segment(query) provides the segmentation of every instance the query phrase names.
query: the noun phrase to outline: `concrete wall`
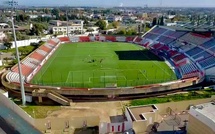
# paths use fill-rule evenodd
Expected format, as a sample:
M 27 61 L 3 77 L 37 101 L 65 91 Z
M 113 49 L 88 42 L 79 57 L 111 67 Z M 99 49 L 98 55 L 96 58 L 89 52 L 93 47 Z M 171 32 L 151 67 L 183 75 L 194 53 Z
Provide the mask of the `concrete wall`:
M 141 133 L 145 133 L 146 129 L 147 131 L 147 125 L 148 127 L 147 122 L 148 121 L 135 121 L 137 122 L 133 122 L 133 127 L 134 131 L 138 134 Z
M 193 127 L 192 125 L 197 126 L 199 124 L 204 124 L 204 126 L 205 129 L 208 129 L 214 132 L 215 134 L 215 130 L 214 123 L 215 125 L 214 121 L 213 121 L 209 118 L 198 111 L 192 107 L 189 112 L 189 115 L 191 116 L 191 120 L 193 117 L 197 119 L 193 119 L 193 122 L 196 122 L 191 125 L 191 127 Z M 198 121 L 200 122 L 202 123 L 198 123 Z M 199 127 L 203 127 L 203 126 L 199 126 Z M 195 124 L 196 123 L 198 124 Z
M 153 125 L 155 121 L 156 122 L 161 119 L 159 118 L 158 114 L 158 111 L 155 111 L 155 112 L 143 113 L 143 117 L 144 116 L 146 120 L 138 121 L 133 122 L 133 129 L 134 129 L 136 133 L 145 133 L 148 129 L 148 127 Z
M 17 41 L 17 46 L 19 47 L 24 46 L 28 46 L 32 43 L 37 43 L 41 40 L 46 41 L 50 38 L 50 36 L 46 36 L 41 38 L 36 39 L 22 40 Z M 6 49 L 6 47 L 2 44 L 4 43 L 0 43 L 0 49 Z M 11 48 L 15 48 L 15 42 L 12 42 L 12 44 Z
M 29 123 L 33 125 L 34 125 L 34 119 L 29 115 L 22 109 L 12 101 L 8 98 L 2 94 L 0 92 L 0 102 L 1 104 L 6 106 L 7 107 L 12 110 L 25 120 Z
M 215 134 L 215 132 L 209 127 L 197 119 L 191 115 L 189 115 L 189 123 L 187 128 L 188 134 Z
M 23 40 L 17 41 L 17 46 L 19 47 L 24 46 L 28 46 L 32 43 L 37 43 L 41 40 L 39 39 L 30 39 L 28 40 Z M 15 48 L 15 42 L 12 42 L 12 47 L 10 48 Z
M 157 108 L 158 106 L 159 112 L 158 110 L 159 114 L 166 114 L 166 111 L 169 106 L 172 110 L 177 112 L 178 110 L 178 112 L 181 111 L 187 110 L 190 105 L 195 105 L 208 102 L 214 99 L 215 99 L 215 96 L 211 96 L 213 97 L 205 99 L 192 100 L 184 101 L 176 102 L 166 103 L 160 104 L 156 104 Z
M 127 120 L 132 122 L 132 119 L 127 109 L 127 107 L 125 111 L 125 115 L 127 119 Z
M 69 128 L 81 128 L 85 126 L 90 127 L 98 126 L 100 121 L 99 117 L 97 116 L 92 116 L 88 117 L 82 117 L 66 118 L 53 118 L 39 119 L 35 119 L 35 127 L 40 130 L 43 131 L 50 129 L 51 130 L 63 130 Z

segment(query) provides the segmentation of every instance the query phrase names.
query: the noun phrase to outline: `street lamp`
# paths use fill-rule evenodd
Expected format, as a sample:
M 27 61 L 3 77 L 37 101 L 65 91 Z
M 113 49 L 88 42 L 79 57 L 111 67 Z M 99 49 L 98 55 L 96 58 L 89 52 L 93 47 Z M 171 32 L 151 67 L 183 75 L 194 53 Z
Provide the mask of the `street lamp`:
M 18 62 L 18 66 L 19 78 L 21 91 L 22 101 L 22 105 L 25 106 L 26 102 L 25 92 L 24 85 L 24 79 L 22 79 L 22 71 L 20 62 L 19 53 L 17 45 L 16 35 L 15 30 L 14 24 L 13 11 L 15 14 L 15 6 L 18 5 L 18 2 L 13 0 L 9 0 L 11 1 L 8 1 L 9 6 L 11 6 L 12 10 L 11 15 L 12 31 L 13 31 L 14 41 L 16 52 L 16 57 Z
M 69 24 L 68 13 L 68 6 L 66 10 L 66 15 L 67 27 L 67 37 L 69 37 L 69 26 L 68 22 Z
M 66 15 L 67 27 L 67 37 L 69 37 L 69 23 L 68 25 L 69 21 L 68 15 L 69 5 L 69 0 L 68 3 L 66 7 Z

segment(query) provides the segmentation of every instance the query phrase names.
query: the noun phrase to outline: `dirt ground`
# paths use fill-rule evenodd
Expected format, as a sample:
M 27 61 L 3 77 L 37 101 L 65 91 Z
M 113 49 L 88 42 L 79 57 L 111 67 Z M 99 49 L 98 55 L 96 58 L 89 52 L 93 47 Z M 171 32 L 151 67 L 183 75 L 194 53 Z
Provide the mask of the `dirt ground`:
M 47 118 L 56 117 L 64 118 L 67 117 L 71 117 L 69 118 L 76 117 L 93 116 L 99 116 L 101 122 L 110 122 L 110 116 L 112 116 L 121 115 L 123 112 L 123 105 L 124 107 L 127 103 L 128 105 L 128 101 L 116 101 L 112 102 L 86 102 L 82 103 L 78 102 L 79 103 L 71 103 L 71 106 L 69 107 L 63 107 L 61 110 L 55 111 L 49 114 Z
M 127 105 L 130 102 L 128 101 L 116 101 L 112 102 L 95 102 L 75 103 L 71 103 L 71 106 L 67 107 L 62 107 L 62 109 L 57 111 L 55 111 L 49 114 L 47 118 L 57 118 L 55 117 L 63 118 L 70 117 L 68 118 L 77 117 L 98 116 L 100 118 L 100 122 L 110 122 L 110 116 L 114 116 L 121 115 L 123 112 L 123 106 Z M 70 129 L 66 132 L 62 132 L 62 130 L 53 130 L 52 129 L 51 134 L 73 134 L 77 133 L 75 130 L 76 129 Z M 90 132 L 93 130 L 86 130 L 82 131 L 79 132 L 78 130 L 78 134 L 93 134 L 96 132 Z

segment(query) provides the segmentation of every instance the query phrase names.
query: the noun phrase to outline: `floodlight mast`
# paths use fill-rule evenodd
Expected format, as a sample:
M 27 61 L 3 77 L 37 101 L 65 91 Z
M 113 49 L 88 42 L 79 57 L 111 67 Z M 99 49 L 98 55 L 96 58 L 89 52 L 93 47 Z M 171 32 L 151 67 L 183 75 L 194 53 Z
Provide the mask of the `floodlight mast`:
M 68 11 L 68 6 L 66 10 L 66 15 L 67 27 L 67 37 L 69 37 L 69 26 L 68 22 L 69 24 Z
M 15 14 L 15 6 L 18 5 L 18 2 L 13 0 L 9 0 L 11 1 L 8 1 L 10 7 L 11 6 L 12 9 L 11 14 L 11 20 L 13 33 L 14 39 L 15 48 L 16 52 L 16 56 L 18 63 L 18 69 L 19 75 L 20 87 L 22 99 L 22 105 L 25 106 L 26 104 L 26 99 L 24 85 L 24 80 L 22 76 L 23 76 L 22 74 L 22 70 L 20 62 L 19 51 L 17 45 L 16 33 L 15 31 L 14 22 L 13 11 Z

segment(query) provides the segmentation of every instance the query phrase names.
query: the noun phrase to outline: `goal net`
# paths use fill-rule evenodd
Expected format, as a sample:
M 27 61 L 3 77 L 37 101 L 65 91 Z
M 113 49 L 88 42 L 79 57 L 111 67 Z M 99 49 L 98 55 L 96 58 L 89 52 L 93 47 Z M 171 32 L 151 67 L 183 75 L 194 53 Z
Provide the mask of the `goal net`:
M 117 83 L 117 77 L 115 76 L 101 76 L 100 78 L 100 82 L 111 83 Z

